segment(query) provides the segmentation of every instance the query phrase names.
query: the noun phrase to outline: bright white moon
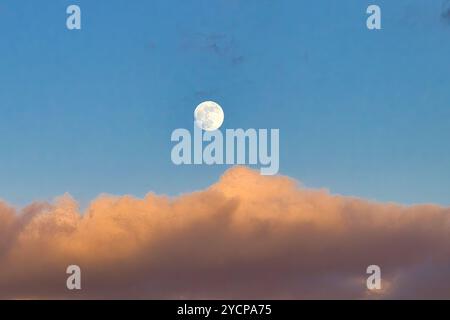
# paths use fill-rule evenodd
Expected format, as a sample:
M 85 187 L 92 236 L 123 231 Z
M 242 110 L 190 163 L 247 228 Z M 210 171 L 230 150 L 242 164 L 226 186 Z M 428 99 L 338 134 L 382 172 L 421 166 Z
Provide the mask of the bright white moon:
M 195 122 L 198 127 L 206 131 L 214 131 L 220 128 L 223 123 L 224 119 L 224 113 L 220 105 L 212 101 L 205 101 L 198 105 L 194 112 Z

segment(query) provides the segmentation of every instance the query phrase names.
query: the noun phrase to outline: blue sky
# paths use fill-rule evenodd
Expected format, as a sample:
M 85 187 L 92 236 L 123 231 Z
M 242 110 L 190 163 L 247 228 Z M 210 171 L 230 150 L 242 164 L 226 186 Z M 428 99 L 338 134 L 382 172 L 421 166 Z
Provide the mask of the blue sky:
M 0 198 L 20 206 L 35 200 L 48 200 L 67 191 L 84 204 L 102 193 L 143 195 L 148 192 L 177 194 L 207 187 L 218 178 L 227 166 L 174 166 L 170 159 L 170 133 L 177 128 L 192 128 L 193 110 L 203 100 L 217 100 L 225 110 L 225 128 L 280 128 L 280 173 L 296 178 L 309 187 L 328 188 L 334 193 L 409 204 L 427 202 L 450 205 L 450 21 L 442 15 L 450 5 L 443 0 L 343 1 L 195 0 L 191 1 L 143 0 L 50 1 L 2 0 L 0 6 Z M 365 27 L 366 9 L 369 4 L 379 4 L 382 10 L 382 31 L 370 31 Z M 66 7 L 71 4 L 80 5 L 82 12 L 82 31 L 66 30 Z

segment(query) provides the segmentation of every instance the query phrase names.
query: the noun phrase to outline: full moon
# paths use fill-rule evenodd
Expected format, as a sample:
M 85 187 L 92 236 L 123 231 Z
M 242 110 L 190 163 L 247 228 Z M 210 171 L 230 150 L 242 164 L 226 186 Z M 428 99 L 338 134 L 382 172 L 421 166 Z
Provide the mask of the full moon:
M 214 131 L 220 128 L 223 123 L 224 119 L 224 113 L 220 105 L 212 101 L 205 101 L 197 106 L 194 112 L 195 122 L 198 127 L 206 131 Z

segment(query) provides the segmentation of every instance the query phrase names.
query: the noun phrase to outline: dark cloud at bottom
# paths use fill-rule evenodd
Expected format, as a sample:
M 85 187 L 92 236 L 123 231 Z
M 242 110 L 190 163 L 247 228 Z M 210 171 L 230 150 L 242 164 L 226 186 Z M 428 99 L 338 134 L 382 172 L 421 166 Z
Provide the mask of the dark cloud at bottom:
M 173 298 L 197 299 L 238 298 L 258 299 L 401 298 L 450 298 L 450 209 L 432 205 L 406 206 L 376 203 L 354 198 L 330 195 L 327 191 L 305 189 L 288 177 L 266 177 L 245 167 L 236 167 L 226 172 L 219 182 L 205 190 L 173 198 L 148 194 L 145 198 L 101 196 L 81 215 L 75 202 L 68 194 L 50 204 L 35 203 L 18 213 L 5 203 L 0 204 L 0 299 L 38 299 L 119 298 L 132 299 Z M 373 264 L 380 265 L 382 274 L 382 290 L 369 292 L 366 287 L 366 267 Z M 69 291 L 66 287 L 66 267 L 75 264 L 82 269 L 82 291 Z

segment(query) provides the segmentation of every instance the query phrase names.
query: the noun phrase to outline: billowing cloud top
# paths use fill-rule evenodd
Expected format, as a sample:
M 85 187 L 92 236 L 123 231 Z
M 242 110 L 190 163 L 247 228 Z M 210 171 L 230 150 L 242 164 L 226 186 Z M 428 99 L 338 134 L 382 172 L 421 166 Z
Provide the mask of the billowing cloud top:
M 287 177 L 268 177 L 243 167 L 236 167 L 226 172 L 219 182 L 206 190 L 173 198 L 149 194 L 144 198 L 102 196 L 94 201 L 83 215 L 79 212 L 76 202 L 67 194 L 51 204 L 34 203 L 20 212 L 0 202 L 0 298 L 22 299 L 43 298 L 287 298 L 450 298 L 450 209 L 432 205 L 407 206 L 374 203 L 359 199 L 332 195 L 325 191 L 304 189 Z M 366 287 L 366 267 L 373 264 L 380 265 L 382 272 L 382 291 L 368 291 Z M 82 291 L 68 291 L 66 287 L 66 267 L 75 264 L 82 269 Z

